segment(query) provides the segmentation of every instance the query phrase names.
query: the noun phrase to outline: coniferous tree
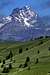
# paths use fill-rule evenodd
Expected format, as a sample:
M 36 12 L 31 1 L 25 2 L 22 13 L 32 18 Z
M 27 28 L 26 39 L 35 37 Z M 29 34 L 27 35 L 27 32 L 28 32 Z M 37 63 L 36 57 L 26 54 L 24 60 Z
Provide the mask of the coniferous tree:
M 19 51 L 19 53 L 22 53 L 22 48 L 20 48 Z
M 3 60 L 3 64 L 5 64 L 5 60 Z
M 9 69 L 12 69 L 12 64 L 10 63 L 9 65 Z
M 29 62 L 30 60 L 30 58 L 28 56 L 26 59 L 26 62 Z
M 39 62 L 37 57 L 35 64 L 37 64 Z

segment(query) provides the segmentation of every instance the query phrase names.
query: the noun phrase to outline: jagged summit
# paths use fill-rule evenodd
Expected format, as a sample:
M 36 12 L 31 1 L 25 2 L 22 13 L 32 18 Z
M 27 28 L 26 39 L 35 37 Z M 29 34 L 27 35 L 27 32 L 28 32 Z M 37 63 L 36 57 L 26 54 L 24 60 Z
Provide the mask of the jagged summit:
M 13 9 L 13 10 L 10 16 L 4 17 L 1 18 L 0 16 L 1 20 L 0 18 L 0 27 L 3 25 L 5 25 L 5 24 L 10 22 L 13 21 L 17 21 L 21 23 L 23 25 L 27 27 L 33 27 L 33 24 L 37 22 L 38 17 L 37 13 L 33 11 L 31 7 L 25 6 L 22 8 L 17 8 Z M 1 25 L 1 24 L 2 24 L 2 25 Z
M 31 9 L 31 7 L 27 6 L 22 7 L 24 8 L 17 8 L 13 9 L 12 13 L 10 14 L 12 15 L 16 13 L 18 13 L 19 15 L 20 11 L 27 11 Z
M 37 14 L 33 11 L 31 7 L 25 6 L 24 7 L 19 9 L 20 8 L 17 8 L 13 10 L 11 15 L 15 20 L 21 22 L 19 23 L 24 24 L 24 26 L 30 27 L 28 26 L 34 26 L 32 24 L 36 23 L 37 21 Z

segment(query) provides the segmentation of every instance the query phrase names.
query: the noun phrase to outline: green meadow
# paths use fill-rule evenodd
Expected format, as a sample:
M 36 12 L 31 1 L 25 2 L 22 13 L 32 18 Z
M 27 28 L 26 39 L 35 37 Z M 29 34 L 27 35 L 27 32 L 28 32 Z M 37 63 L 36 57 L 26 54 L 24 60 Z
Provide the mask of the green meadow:
M 30 41 L 20 42 L 0 42 L 0 75 L 50 75 L 50 38 L 40 38 L 42 39 L 28 40 Z

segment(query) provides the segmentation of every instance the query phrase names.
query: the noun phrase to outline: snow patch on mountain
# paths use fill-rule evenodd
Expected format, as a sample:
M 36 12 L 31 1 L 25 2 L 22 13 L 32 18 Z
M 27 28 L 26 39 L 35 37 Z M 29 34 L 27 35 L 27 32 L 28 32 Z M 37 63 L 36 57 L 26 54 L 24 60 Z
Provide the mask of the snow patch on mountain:
M 0 28 L 3 26 L 5 25 L 2 23 L 0 23 Z
M 30 23 L 26 22 L 30 19 L 25 18 L 24 21 L 25 25 L 29 27 L 30 27 Z
M 10 21 L 11 21 L 12 17 L 11 16 L 7 16 L 6 19 Z

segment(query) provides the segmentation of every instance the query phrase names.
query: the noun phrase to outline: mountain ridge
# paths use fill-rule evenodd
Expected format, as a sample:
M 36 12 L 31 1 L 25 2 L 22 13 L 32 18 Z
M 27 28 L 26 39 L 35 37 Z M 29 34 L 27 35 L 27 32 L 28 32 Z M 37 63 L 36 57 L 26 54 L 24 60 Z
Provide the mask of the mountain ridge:
M 17 8 L 12 11 L 11 15 L 6 17 L 2 17 L 2 19 L 0 19 L 0 25 L 1 23 L 0 30 L 0 39 L 3 40 L 10 40 L 8 41 L 13 40 L 15 41 L 16 39 L 16 41 L 21 40 L 19 41 L 24 40 L 28 40 L 29 39 L 38 37 L 43 35 L 47 35 L 48 34 L 49 36 L 50 33 L 48 33 L 48 30 L 50 30 L 50 29 L 45 29 L 46 27 L 45 22 L 44 24 L 44 19 L 43 19 L 34 11 L 33 11 L 31 7 L 25 6 L 22 8 Z M 2 27 L 2 23 L 3 21 L 3 25 Z M 46 32 L 46 30 L 47 30 L 47 31 Z M 50 31 L 49 31 L 49 32 L 50 32 Z

